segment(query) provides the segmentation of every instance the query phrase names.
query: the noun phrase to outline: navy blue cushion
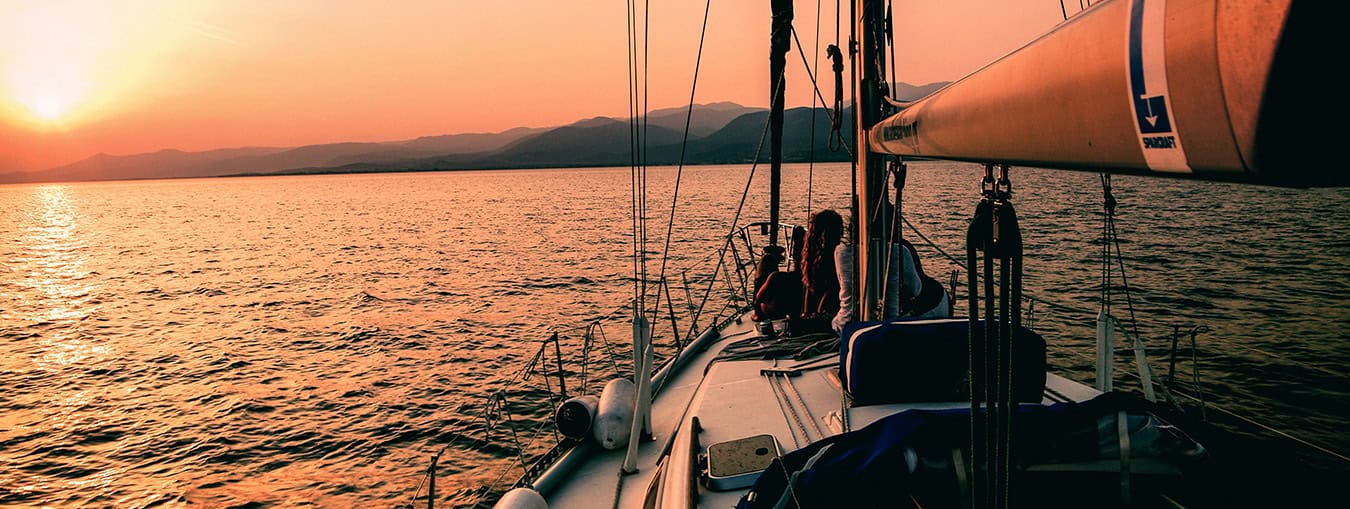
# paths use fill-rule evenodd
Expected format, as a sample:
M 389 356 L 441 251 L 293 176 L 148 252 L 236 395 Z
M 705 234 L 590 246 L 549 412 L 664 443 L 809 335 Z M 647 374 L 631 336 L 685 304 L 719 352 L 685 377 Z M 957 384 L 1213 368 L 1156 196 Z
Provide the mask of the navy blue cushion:
M 849 324 L 841 333 L 840 377 L 855 403 L 860 405 L 911 402 L 969 401 L 969 320 L 965 318 L 945 319 L 907 319 Z M 1045 343 L 1043 338 L 1029 329 L 1018 327 L 1013 334 L 1013 394 L 1018 402 L 1041 402 L 1045 384 Z M 976 346 L 983 346 L 984 321 L 976 325 Z

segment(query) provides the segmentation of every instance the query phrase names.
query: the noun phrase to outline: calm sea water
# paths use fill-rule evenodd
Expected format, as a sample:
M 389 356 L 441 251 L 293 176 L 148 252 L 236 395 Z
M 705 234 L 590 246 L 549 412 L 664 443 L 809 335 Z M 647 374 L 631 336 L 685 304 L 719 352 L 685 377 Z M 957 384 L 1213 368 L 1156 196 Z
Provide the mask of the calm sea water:
M 0 186 L 0 507 L 265 507 L 269 506 L 386 507 L 407 502 L 431 455 L 447 445 L 437 486 L 448 503 L 472 503 L 479 487 L 511 473 L 516 448 L 502 424 L 488 437 L 481 414 L 487 394 L 508 387 L 506 410 L 525 443 L 549 413 L 544 376 L 522 377 L 521 369 L 549 333 L 562 331 L 569 364 L 579 359 L 579 326 L 611 314 L 632 297 L 633 255 L 627 168 L 249 178 Z M 1213 330 L 1198 337 L 1201 387 L 1210 401 L 1340 452 L 1350 451 L 1350 367 L 1350 190 L 1293 190 L 1116 176 L 1121 242 L 1141 332 L 1154 352 L 1164 352 L 1173 324 L 1206 325 Z M 1074 379 L 1089 380 L 1100 271 L 1101 191 L 1095 175 L 1014 169 L 1017 201 L 1028 245 L 1027 292 L 1049 304 L 1036 305 L 1037 326 L 1052 343 L 1051 363 Z M 704 259 L 729 230 L 749 167 L 685 167 L 674 227 L 669 275 Z M 904 207 L 909 218 L 947 252 L 960 253 L 981 170 L 968 164 L 913 163 Z M 808 178 L 813 181 L 811 208 L 847 208 L 848 166 L 794 166 L 785 170 L 785 219 L 805 222 Z M 660 258 L 676 169 L 650 171 L 649 252 Z M 917 239 L 929 273 L 944 279 L 952 265 Z M 749 199 L 742 221 L 766 218 L 766 192 Z M 590 390 L 615 368 L 593 351 Z M 673 298 L 687 330 L 686 297 L 678 285 Z M 624 324 L 612 321 L 607 340 L 622 346 Z M 688 275 L 695 301 L 706 279 L 696 270 Z M 527 449 L 537 450 L 553 440 L 547 432 Z M 753 189 L 764 189 L 768 171 L 761 168 Z M 1154 369 L 1166 373 L 1166 360 L 1155 356 Z M 1189 380 L 1191 362 L 1177 365 Z

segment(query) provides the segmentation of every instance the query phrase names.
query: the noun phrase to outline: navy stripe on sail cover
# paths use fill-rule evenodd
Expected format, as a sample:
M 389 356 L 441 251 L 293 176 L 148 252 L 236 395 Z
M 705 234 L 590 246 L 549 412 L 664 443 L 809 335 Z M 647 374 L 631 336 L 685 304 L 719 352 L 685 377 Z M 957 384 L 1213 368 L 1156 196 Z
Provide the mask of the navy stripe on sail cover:
M 1149 96 L 1146 86 L 1142 47 L 1143 16 L 1145 0 L 1134 0 L 1131 4 L 1129 34 L 1129 68 L 1132 98 L 1137 118 L 1137 123 L 1141 134 L 1165 133 L 1172 131 L 1166 105 L 1166 99 L 1164 95 Z

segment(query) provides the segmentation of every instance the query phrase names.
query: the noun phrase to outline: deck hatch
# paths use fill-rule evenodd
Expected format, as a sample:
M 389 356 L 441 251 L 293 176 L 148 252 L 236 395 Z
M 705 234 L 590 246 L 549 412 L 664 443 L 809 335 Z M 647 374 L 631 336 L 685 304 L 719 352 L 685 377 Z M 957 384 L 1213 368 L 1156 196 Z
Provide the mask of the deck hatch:
M 744 488 L 750 486 L 762 471 L 768 467 L 774 459 L 782 455 L 774 435 L 763 434 L 712 444 L 707 448 L 707 486 L 714 490 L 728 490 Z

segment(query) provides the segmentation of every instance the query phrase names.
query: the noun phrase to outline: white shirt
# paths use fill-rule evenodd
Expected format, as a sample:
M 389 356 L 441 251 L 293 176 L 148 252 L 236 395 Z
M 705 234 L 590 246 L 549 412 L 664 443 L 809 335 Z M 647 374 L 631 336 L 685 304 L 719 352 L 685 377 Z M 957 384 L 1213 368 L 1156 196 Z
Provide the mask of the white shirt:
M 922 282 L 917 272 L 912 252 L 901 244 L 892 243 L 889 250 L 889 262 L 885 268 L 888 274 L 884 310 L 884 319 L 893 319 L 899 317 L 899 308 L 902 297 L 906 300 L 912 299 L 922 291 Z M 852 243 L 840 243 L 834 251 L 835 266 L 839 277 L 840 297 L 840 309 L 830 324 L 836 332 L 841 332 L 844 325 L 854 320 L 854 304 L 856 291 L 853 287 L 853 277 L 856 257 Z M 946 306 L 945 295 L 941 305 L 921 315 L 925 317 L 946 316 Z M 904 274 L 904 284 L 902 289 L 901 280 L 901 270 Z

